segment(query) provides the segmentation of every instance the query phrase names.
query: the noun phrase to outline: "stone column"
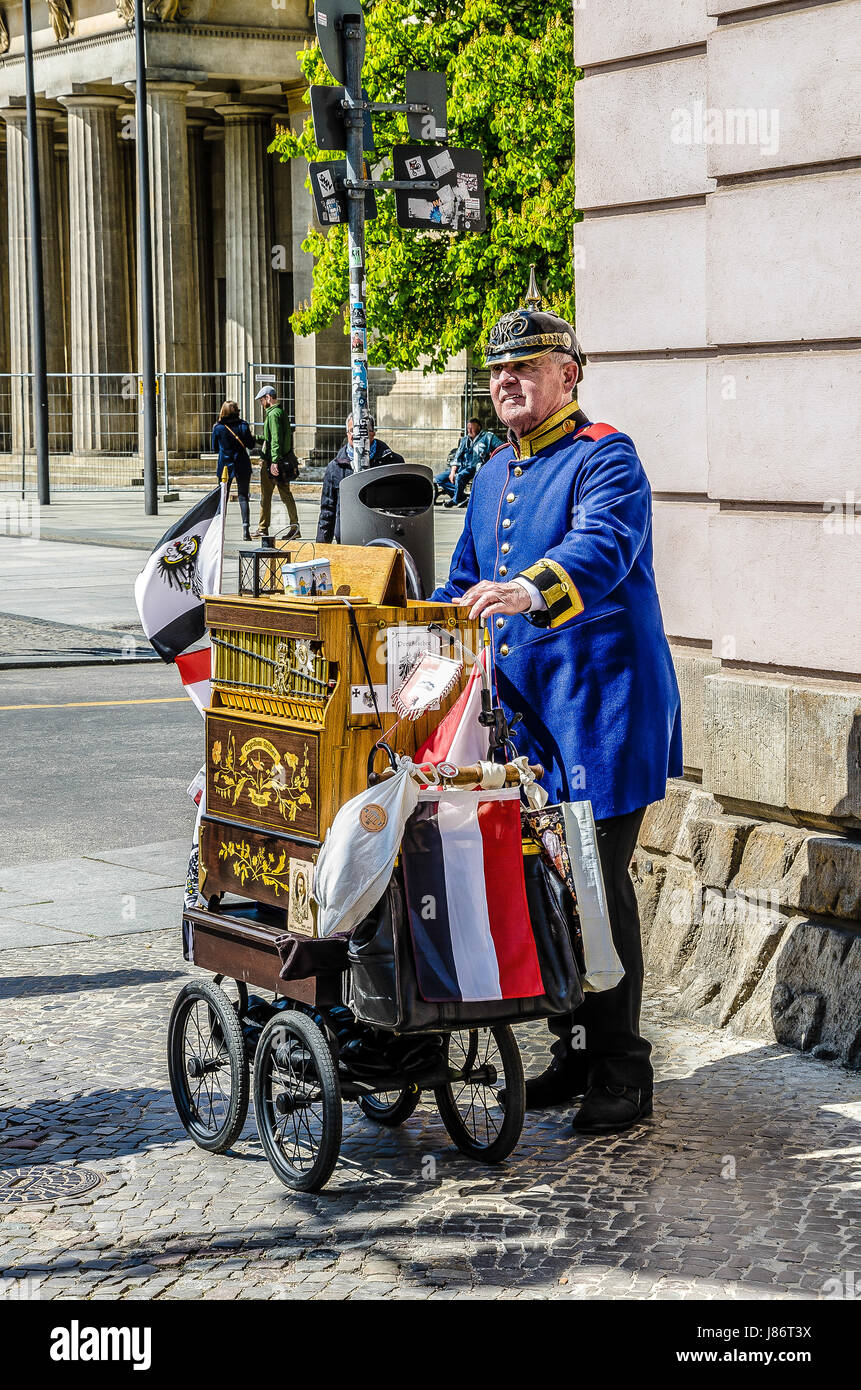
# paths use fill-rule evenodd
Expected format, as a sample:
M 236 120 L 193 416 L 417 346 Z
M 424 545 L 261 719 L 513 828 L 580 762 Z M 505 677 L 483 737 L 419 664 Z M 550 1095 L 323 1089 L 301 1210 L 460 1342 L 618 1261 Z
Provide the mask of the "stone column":
M 69 226 L 68 149 L 64 123 L 57 120 L 54 129 L 54 147 L 58 229 L 57 243 L 61 284 L 64 350 L 62 371 L 68 375 L 70 368 L 71 326 L 71 300 Z M 55 379 L 48 397 L 52 400 L 51 435 L 52 449 L 67 454 L 72 448 L 71 414 L 71 378 L 67 375 L 62 383 Z
M 237 104 L 218 109 L 225 119 L 226 308 L 226 370 L 245 374 L 249 362 L 273 361 L 277 342 L 276 276 L 271 267 L 272 235 L 271 155 L 266 152 L 270 139 L 272 109 Z
M 147 109 L 149 130 L 156 364 L 158 370 L 168 374 L 165 384 L 167 405 L 168 449 L 173 452 L 201 451 L 200 416 L 207 414 L 210 403 L 200 400 L 199 385 L 200 338 L 196 307 L 199 295 L 196 259 L 193 253 L 186 98 L 193 84 L 173 81 L 155 81 L 147 83 Z
M 213 297 L 213 363 L 222 374 L 225 369 L 226 353 L 225 349 L 226 253 L 224 154 L 224 125 L 217 125 L 206 128 L 204 141 L 208 154 L 210 177 L 210 193 L 208 238 L 212 259 Z
M 8 232 L 9 363 L 12 373 L 24 373 L 32 370 L 29 232 L 29 189 L 26 117 L 23 105 L 14 105 L 1 112 L 6 123 Z M 37 108 L 37 152 L 41 198 L 42 234 L 42 259 L 45 306 L 46 359 L 48 373 L 63 373 L 66 369 L 60 217 L 53 142 L 53 127 L 57 110 L 41 106 Z M 19 382 L 12 383 L 12 449 L 32 446 L 32 416 L 29 387 L 23 405 Z M 55 380 L 48 382 L 52 416 L 63 413 L 61 399 L 65 383 Z
M 73 377 L 73 444 L 75 452 L 128 452 L 137 412 L 137 394 L 122 379 L 132 368 L 132 330 L 128 307 L 129 249 L 125 242 L 123 218 L 117 214 L 122 205 L 123 190 L 116 124 L 117 98 L 83 93 L 61 98 L 68 111 L 71 298 L 72 335 L 71 358 Z
M 135 114 L 133 102 L 119 107 L 118 146 L 123 193 L 121 211 L 123 226 L 123 237 L 128 250 L 128 273 L 127 298 L 133 371 L 141 361 L 141 354 L 137 308 L 138 278 L 137 253 L 137 182 L 135 126 Z
M 213 242 L 211 185 L 211 147 L 205 138 L 208 122 L 206 118 L 196 117 L 187 120 L 189 154 L 191 239 L 192 257 L 197 288 L 195 297 L 196 329 L 199 347 L 199 354 L 194 367 L 208 377 L 219 367 L 215 352 Z

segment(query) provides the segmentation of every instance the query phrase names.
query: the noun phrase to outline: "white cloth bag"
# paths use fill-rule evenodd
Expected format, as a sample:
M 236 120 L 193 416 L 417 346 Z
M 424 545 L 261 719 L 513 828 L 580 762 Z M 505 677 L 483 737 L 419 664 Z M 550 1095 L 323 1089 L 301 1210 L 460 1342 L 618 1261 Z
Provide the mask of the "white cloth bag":
M 313 894 L 318 906 L 317 928 L 320 936 L 327 936 L 337 930 L 348 931 L 370 912 L 385 892 L 401 842 L 406 822 L 418 802 L 419 787 L 411 775 L 413 765 L 410 759 L 402 757 L 396 774 L 352 798 L 341 807 L 327 833 L 316 863 Z
M 624 970 L 613 941 L 591 801 L 562 802 L 567 844 L 576 893 L 586 971 L 583 988 L 594 993 L 614 988 L 624 976 Z

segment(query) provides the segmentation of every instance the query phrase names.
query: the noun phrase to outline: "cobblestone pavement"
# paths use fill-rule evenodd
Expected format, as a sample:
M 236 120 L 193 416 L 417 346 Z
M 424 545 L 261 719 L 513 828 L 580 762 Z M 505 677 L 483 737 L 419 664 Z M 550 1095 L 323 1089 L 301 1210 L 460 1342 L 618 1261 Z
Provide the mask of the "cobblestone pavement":
M 402 1129 L 381 1130 L 347 1106 L 341 1162 L 323 1194 L 292 1194 L 271 1174 L 250 1119 L 234 1152 L 217 1158 L 194 1147 L 179 1126 L 168 1088 L 165 1060 L 166 1025 L 173 998 L 188 973 L 174 931 L 2 953 L 0 982 L 0 1069 L 3 1166 L 56 1162 L 95 1169 L 103 1182 L 81 1198 L 52 1205 L 0 1205 L 0 1296 L 35 1298 L 433 1298 L 733 1298 L 807 1299 L 823 1297 L 823 1284 L 861 1270 L 857 1221 L 861 1171 L 861 1109 L 857 1076 L 787 1051 L 665 1020 L 659 998 L 648 1002 L 646 1031 L 654 1043 L 659 1081 L 654 1122 L 617 1137 L 572 1139 L 565 1108 L 528 1116 L 520 1145 L 506 1165 L 490 1169 L 456 1154 L 432 1104 L 423 1104 Z M 517 1030 L 528 1068 L 536 1069 L 547 1053 L 543 1025 Z

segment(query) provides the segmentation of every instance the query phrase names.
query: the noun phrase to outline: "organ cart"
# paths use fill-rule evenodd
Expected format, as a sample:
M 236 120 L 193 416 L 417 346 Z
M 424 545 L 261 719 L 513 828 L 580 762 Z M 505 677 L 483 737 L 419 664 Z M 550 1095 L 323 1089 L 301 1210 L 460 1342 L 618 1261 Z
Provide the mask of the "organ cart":
M 555 1011 L 582 998 L 566 925 L 555 899 L 553 962 L 541 945 L 543 978 L 555 977 L 555 998 L 448 1005 L 423 1001 L 404 917 L 403 883 L 398 864 L 381 904 L 349 937 L 317 937 L 311 895 L 314 865 L 339 807 L 385 775 L 382 762 L 415 753 L 461 695 L 471 671 L 465 668 L 436 708 L 414 720 L 396 720 L 391 698 L 421 651 L 444 651 L 450 636 L 465 649 L 479 650 L 480 627 L 453 605 L 410 599 L 403 552 L 395 548 L 317 547 L 315 558 L 329 560 L 333 594 L 296 596 L 281 591 L 280 562 L 290 560 L 289 542 L 282 554 L 256 560 L 253 581 L 240 575 L 240 595 L 208 598 L 205 612 L 213 650 L 211 702 L 206 714 L 205 810 L 199 826 L 199 887 L 204 906 L 185 908 L 182 927 L 185 959 L 215 976 L 186 983 L 175 1002 L 169 1025 L 168 1057 L 171 1086 L 180 1119 L 194 1142 L 211 1152 L 224 1152 L 243 1129 L 252 1088 L 257 1127 L 270 1164 L 282 1182 L 297 1190 L 316 1191 L 328 1181 L 340 1149 L 343 1101 L 355 1101 L 369 1122 L 397 1126 L 413 1113 L 424 1091 L 433 1091 L 444 1126 L 459 1150 L 483 1162 L 499 1162 L 516 1146 L 524 1116 L 524 1071 L 510 1022 Z M 505 760 L 507 732 L 498 710 L 492 714 L 496 762 Z M 547 908 L 547 884 L 527 881 L 530 912 L 539 897 Z M 468 785 L 476 773 L 448 767 L 450 784 Z M 389 746 L 381 742 L 389 724 L 396 724 Z

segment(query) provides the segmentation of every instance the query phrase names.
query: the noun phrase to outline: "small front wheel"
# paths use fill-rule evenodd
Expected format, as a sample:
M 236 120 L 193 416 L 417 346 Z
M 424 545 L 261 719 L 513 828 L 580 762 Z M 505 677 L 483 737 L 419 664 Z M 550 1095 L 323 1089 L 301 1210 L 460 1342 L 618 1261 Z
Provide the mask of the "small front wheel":
M 275 1014 L 263 1028 L 254 1058 L 254 1105 L 258 1132 L 271 1167 L 282 1182 L 297 1191 L 318 1192 L 328 1180 L 336 1164 L 340 1148 L 342 1129 L 342 1108 L 339 1082 L 328 1044 L 320 1028 L 303 1013 L 288 1011 Z
M 506 1024 L 450 1033 L 447 1044 L 447 1063 L 452 1080 L 434 1091 L 440 1115 L 451 1138 L 461 1152 L 488 1164 L 499 1163 L 512 1152 L 521 1134 L 525 1111 L 525 1085 L 521 1056 L 511 1027 Z
M 359 1097 L 358 1104 L 364 1115 L 369 1119 L 379 1124 L 390 1127 L 397 1127 L 406 1121 L 415 1111 L 421 1098 L 421 1091 L 411 1086 L 401 1091 L 378 1093 Z
M 241 1133 L 247 1113 L 249 1098 L 249 1071 L 241 1029 L 235 1008 L 226 994 L 211 981 L 195 979 L 182 987 L 174 1005 L 168 1027 L 168 1064 L 170 1084 L 179 1117 L 190 1136 L 200 1147 L 210 1152 L 220 1153 L 230 1148 Z

